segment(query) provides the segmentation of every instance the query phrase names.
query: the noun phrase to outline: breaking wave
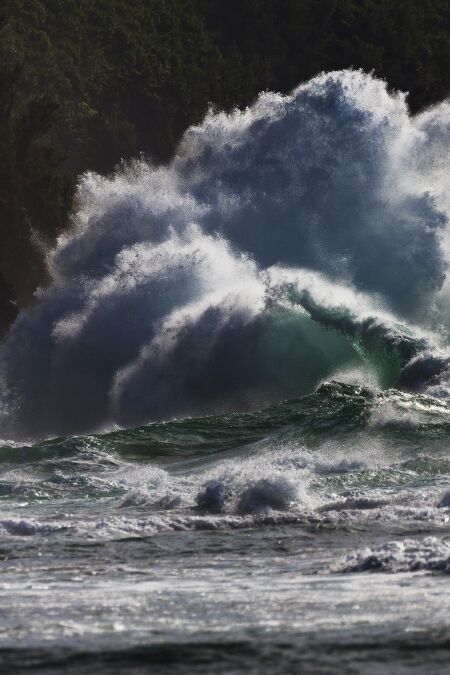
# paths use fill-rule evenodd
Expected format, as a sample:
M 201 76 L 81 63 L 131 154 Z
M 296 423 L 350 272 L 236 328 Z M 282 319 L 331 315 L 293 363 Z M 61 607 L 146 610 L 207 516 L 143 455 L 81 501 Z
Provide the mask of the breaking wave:
M 415 117 L 409 115 L 403 94 L 390 93 L 384 83 L 359 71 L 343 71 L 319 76 L 285 96 L 264 92 L 250 108 L 228 114 L 211 112 L 200 126 L 188 129 L 172 163 L 160 168 L 140 160 L 121 168 L 110 178 L 88 173 L 81 178 L 72 229 L 47 256 L 54 283 L 38 292 L 37 305 L 20 313 L 0 351 L 0 438 L 34 439 L 137 425 L 152 420 L 253 409 L 277 400 L 305 394 L 335 373 L 353 370 L 369 373 L 379 385 L 446 396 L 448 375 L 449 287 L 445 277 L 450 253 L 448 164 L 450 143 L 450 106 L 445 102 Z M 267 496 L 270 486 L 261 484 L 241 498 L 242 510 L 251 510 L 262 492 Z M 210 486 L 198 500 L 219 505 L 224 496 Z M 292 497 L 288 487 L 274 492 Z
M 338 526 L 379 527 L 427 528 L 434 531 L 448 528 L 450 501 L 450 464 L 447 447 L 450 419 L 450 403 L 430 397 L 393 391 L 381 392 L 335 382 L 322 385 L 314 394 L 260 411 L 155 424 L 110 434 L 58 439 L 29 447 L 0 447 L 1 462 L 0 495 L 4 508 L 0 520 L 0 536 L 10 538 L 29 537 L 100 540 L 148 536 L 159 532 L 239 529 L 269 525 L 294 525 L 335 530 Z
M 408 540 L 390 542 L 374 549 L 366 548 L 349 555 L 345 561 L 336 567 L 334 571 L 347 572 L 365 572 L 369 571 L 384 572 L 417 572 L 421 571 L 439 573 L 450 574 L 450 542 L 447 538 L 427 537 L 421 540 Z

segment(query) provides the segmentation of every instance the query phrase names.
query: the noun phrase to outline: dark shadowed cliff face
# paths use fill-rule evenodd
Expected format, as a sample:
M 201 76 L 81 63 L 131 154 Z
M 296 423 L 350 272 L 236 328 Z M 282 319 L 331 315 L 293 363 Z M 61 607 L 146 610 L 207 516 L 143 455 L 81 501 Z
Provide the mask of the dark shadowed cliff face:
M 4 0 L 0 12 L 0 276 L 0 325 L 6 326 L 16 311 L 10 301 L 15 295 L 20 306 L 29 303 L 37 286 L 49 281 L 42 252 L 68 224 L 78 176 L 89 168 L 107 174 L 120 161 L 143 153 L 161 162 L 169 159 L 186 127 L 201 120 L 211 102 L 223 109 L 248 105 L 260 91 L 267 89 L 285 92 L 319 72 L 349 67 L 362 68 L 386 79 L 391 87 L 410 92 L 408 100 L 413 112 L 446 97 L 449 91 L 450 39 L 449 0 L 339 0 L 286 0 L 229 0 L 136 0 L 132 3 L 125 0 Z
M 10 323 L 13 321 L 17 314 L 17 308 L 13 300 L 14 292 L 11 286 L 7 284 L 0 274 L 0 338 L 5 333 Z

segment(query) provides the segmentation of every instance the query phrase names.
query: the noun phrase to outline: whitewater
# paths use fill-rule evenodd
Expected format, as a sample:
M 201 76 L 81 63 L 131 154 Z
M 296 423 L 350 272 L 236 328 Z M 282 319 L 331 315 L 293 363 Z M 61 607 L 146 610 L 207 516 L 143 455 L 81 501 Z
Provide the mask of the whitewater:
M 22 310 L 0 347 L 0 599 L 0 663 L 9 670 L 63 672 L 140 672 L 151 665 L 153 672 L 333 672 L 338 662 L 341 672 L 444 672 L 449 659 L 450 487 L 450 281 L 450 101 L 445 101 L 412 117 L 403 93 L 391 91 L 386 83 L 360 71 L 324 73 L 286 95 L 264 92 L 249 108 L 228 113 L 211 110 L 200 125 L 187 129 L 172 161 L 159 167 L 143 158 L 122 164 L 111 176 L 81 175 L 71 226 L 46 254 L 51 284 L 37 291 L 34 306 Z

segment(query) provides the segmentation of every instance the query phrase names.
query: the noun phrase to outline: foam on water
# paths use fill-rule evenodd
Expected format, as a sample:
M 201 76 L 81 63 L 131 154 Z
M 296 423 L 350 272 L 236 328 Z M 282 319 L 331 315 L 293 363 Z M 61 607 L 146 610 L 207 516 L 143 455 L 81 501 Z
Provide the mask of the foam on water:
M 46 444 L 33 460 L 32 449 L 23 449 L 15 461 L 13 451 L 9 453 L 0 482 L 0 494 L 4 501 L 0 527 L 3 538 L 85 539 L 106 541 L 168 532 L 254 528 L 266 525 L 301 525 L 314 527 L 375 526 L 407 527 L 414 523 L 422 528 L 443 528 L 449 521 L 448 491 L 450 468 L 440 436 L 447 438 L 446 404 L 410 394 L 373 392 L 348 385 L 326 385 L 310 397 L 276 407 L 270 412 L 273 422 L 283 410 L 283 428 L 267 429 L 263 437 L 255 436 L 252 442 L 242 444 L 244 420 L 254 425 L 259 415 L 269 415 L 268 411 L 244 416 L 235 423 L 238 434 L 235 446 L 208 454 L 195 452 L 184 459 L 163 465 L 105 448 L 115 435 L 66 440 L 68 448 L 63 452 L 60 444 Z M 202 425 L 209 438 L 214 438 L 214 423 L 222 433 L 222 418 L 197 421 L 190 433 L 185 421 L 171 424 L 185 430 L 184 448 L 195 447 Z M 421 409 L 421 423 L 406 426 L 393 413 L 403 411 L 400 404 Z M 373 424 L 371 411 L 376 409 L 383 420 L 383 405 L 391 418 L 389 424 Z M 431 425 L 427 425 L 426 404 Z

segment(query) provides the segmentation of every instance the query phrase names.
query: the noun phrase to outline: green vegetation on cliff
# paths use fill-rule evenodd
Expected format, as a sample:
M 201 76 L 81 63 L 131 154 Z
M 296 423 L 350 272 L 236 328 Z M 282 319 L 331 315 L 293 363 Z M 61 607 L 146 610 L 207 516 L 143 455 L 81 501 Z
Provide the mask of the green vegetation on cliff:
M 414 111 L 448 96 L 450 85 L 450 0 L 132 0 L 3 0 L 0 11 L 0 332 L 15 313 L 10 301 L 14 293 L 19 305 L 28 303 L 36 286 L 47 281 L 42 249 L 67 225 L 78 174 L 88 169 L 109 173 L 121 159 L 135 156 L 142 152 L 159 161 L 168 159 L 186 126 L 199 121 L 211 103 L 225 109 L 250 103 L 259 91 L 266 89 L 286 91 L 321 71 L 358 66 L 385 78 L 393 88 L 409 91 L 409 103 Z

